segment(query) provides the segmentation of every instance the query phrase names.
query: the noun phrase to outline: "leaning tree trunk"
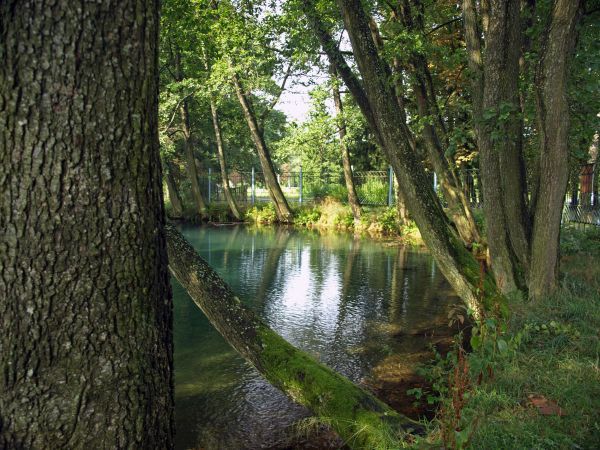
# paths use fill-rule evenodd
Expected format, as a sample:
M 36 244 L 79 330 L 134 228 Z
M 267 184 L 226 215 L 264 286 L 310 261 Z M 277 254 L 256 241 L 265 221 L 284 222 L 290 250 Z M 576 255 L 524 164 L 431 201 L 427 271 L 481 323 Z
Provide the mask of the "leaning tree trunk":
M 481 240 L 469 203 L 454 170 L 447 159 L 438 131 L 441 127 L 436 127 L 434 123 L 425 122 L 423 129 L 423 135 L 428 157 L 438 177 L 441 189 L 448 206 L 448 212 L 460 235 L 467 245 Z M 430 77 L 424 57 L 414 56 L 415 80 L 413 88 L 415 93 L 418 113 L 423 117 L 430 117 L 437 116 L 436 109 L 430 105 L 436 101 L 428 95 L 427 82 Z
M 343 106 L 338 85 L 339 81 L 335 70 L 335 66 L 331 63 L 330 70 L 335 110 L 340 141 L 340 145 L 343 167 L 344 177 L 348 195 L 348 201 L 352 210 L 354 219 L 356 221 L 360 220 L 361 210 L 359 201 L 354 181 L 352 168 L 350 160 L 350 156 L 346 142 L 346 125 L 343 113 Z
M 223 142 L 217 107 L 213 98 L 210 99 L 210 105 L 213 125 L 217 147 L 217 152 L 220 168 L 223 189 L 228 205 L 234 217 L 238 220 L 242 220 L 242 215 L 233 197 L 229 184 L 229 179 L 227 171 Z
M 411 431 L 420 431 L 421 425 L 396 412 L 372 395 L 293 346 L 277 334 L 248 309 L 173 226 L 168 225 L 166 229 L 170 270 L 215 327 L 230 345 L 249 362 L 272 384 L 281 390 L 296 402 L 307 407 L 319 418 L 333 427 L 351 448 L 399 448 L 402 438 Z
M 581 2 L 573 0 L 557 0 L 554 5 L 551 18 L 542 46 L 542 53 L 536 73 L 536 101 L 540 147 L 539 166 L 541 180 L 538 198 L 534 215 L 533 235 L 531 255 L 531 270 L 529 284 L 529 296 L 534 299 L 538 299 L 554 291 L 557 285 L 560 225 L 568 178 L 568 167 L 569 151 L 568 147 L 569 109 L 567 95 L 568 63 L 575 44 L 577 23 L 581 13 Z
M 469 203 L 464 193 L 459 179 L 450 161 L 445 157 L 445 148 L 448 142 L 446 135 L 445 125 L 437 105 L 435 90 L 426 57 L 420 52 L 412 51 L 409 59 L 411 63 L 413 74 L 413 90 L 416 100 L 417 111 L 420 116 L 432 119 L 424 123 L 422 133 L 428 158 L 438 177 L 440 186 L 448 206 L 448 213 L 465 244 L 470 245 L 481 240 Z M 404 26 L 412 33 L 424 33 L 424 29 L 422 17 L 422 6 L 419 1 L 410 2 L 405 0 L 399 9 Z M 397 86 L 395 91 L 401 95 L 402 89 L 397 85 L 401 83 L 399 74 L 395 77 Z M 399 66 L 398 61 L 394 60 L 394 67 L 398 72 Z M 396 20 L 400 19 L 394 11 L 391 16 Z M 400 108 L 404 109 L 404 101 L 399 101 Z M 372 20 L 372 31 L 376 26 Z M 412 9 L 417 10 L 413 15 Z
M 102 2 L 57 0 L 52 2 L 0 2 L 0 100 L 0 343 L 0 448 L 21 449 L 84 448 L 173 448 L 172 312 L 165 245 L 157 119 L 158 75 L 157 67 L 158 1 L 106 0 Z
M 448 281 L 477 317 L 482 317 L 484 305 L 501 300 L 492 278 L 486 274 L 482 281 L 479 264 L 471 253 L 463 246 L 462 241 L 450 224 L 416 154 L 411 147 L 404 120 L 390 83 L 390 70 L 379 56 L 371 35 L 367 17 L 359 0 L 338 0 L 354 52 L 356 61 L 363 79 L 364 89 L 336 50 L 318 17 L 311 0 L 304 0 L 304 9 L 325 51 L 335 63 L 337 69 L 355 98 L 396 176 L 406 204 L 421 233 L 424 240 Z
M 281 222 L 287 223 L 292 221 L 293 214 L 290 208 L 277 179 L 269 151 L 265 142 L 263 133 L 258 124 L 258 122 L 246 95 L 243 90 L 237 75 L 234 74 L 232 79 L 236 93 L 250 131 L 252 139 L 258 154 L 265 181 L 271 198 L 275 207 L 278 220 Z

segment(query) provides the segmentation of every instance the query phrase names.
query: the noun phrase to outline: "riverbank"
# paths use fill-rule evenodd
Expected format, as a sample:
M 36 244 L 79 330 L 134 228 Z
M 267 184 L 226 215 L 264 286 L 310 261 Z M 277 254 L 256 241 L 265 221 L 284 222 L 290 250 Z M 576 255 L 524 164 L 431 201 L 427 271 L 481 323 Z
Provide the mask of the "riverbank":
M 594 449 L 600 447 L 600 229 L 579 229 L 571 227 L 562 231 L 561 288 L 552 296 L 535 303 L 513 298 L 510 303 L 511 314 L 505 331 L 492 338 L 496 340 L 495 352 L 491 353 L 482 347 L 459 358 L 453 358 L 453 362 L 437 381 L 442 391 L 439 412 L 430 429 L 429 443 L 443 444 L 446 448 L 511 449 L 551 448 L 564 449 Z
M 318 202 L 293 208 L 294 212 L 293 226 L 324 231 L 338 231 L 371 237 L 378 240 L 387 239 L 394 239 L 395 244 L 423 246 L 424 244 L 418 229 L 414 223 L 409 220 L 405 223 L 399 222 L 395 207 L 363 207 L 360 220 L 355 221 L 350 207 L 331 197 L 327 197 Z M 274 225 L 277 221 L 275 210 L 271 203 L 263 203 L 248 208 L 244 213 L 244 222 L 259 225 Z M 231 217 L 229 210 L 226 205 L 212 205 L 207 212 L 206 221 L 218 225 L 234 223 L 235 219 Z M 196 211 L 186 210 L 181 218 L 176 219 L 193 224 L 197 224 L 201 222 Z M 167 204 L 167 214 L 171 217 L 169 206 Z

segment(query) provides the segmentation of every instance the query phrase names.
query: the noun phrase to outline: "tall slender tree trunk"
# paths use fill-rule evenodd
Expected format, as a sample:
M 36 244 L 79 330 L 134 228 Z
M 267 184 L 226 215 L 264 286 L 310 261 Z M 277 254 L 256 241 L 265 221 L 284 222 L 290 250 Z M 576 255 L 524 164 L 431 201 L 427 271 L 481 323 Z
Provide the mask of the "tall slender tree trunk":
M 398 219 L 401 225 L 407 225 L 409 221 L 409 213 L 404 200 L 401 189 L 399 188 L 399 184 L 397 179 L 398 178 L 394 177 L 395 190 L 396 194 L 396 208 Z
M 202 220 L 207 216 L 208 209 L 200 187 L 198 170 L 196 166 L 192 142 L 189 109 L 187 97 L 181 101 L 179 108 L 182 129 L 181 130 L 184 136 L 184 150 L 186 165 L 185 163 L 186 170 L 191 186 L 195 209 Z M 180 51 L 176 48 L 175 59 L 175 75 L 177 81 L 182 81 L 184 77 Z
M 264 139 L 264 135 L 258 124 L 258 122 L 246 94 L 243 89 L 239 80 L 238 76 L 234 74 L 232 78 L 237 97 L 241 106 L 256 149 L 269 193 L 275 207 L 278 220 L 285 223 L 292 221 L 293 214 L 290 208 L 277 179 L 269 150 Z
M 172 172 L 172 165 L 167 161 L 164 165 L 166 174 L 166 178 L 167 190 L 169 197 L 170 202 L 173 210 L 173 216 L 176 218 L 182 218 L 184 210 L 182 200 L 178 190 L 175 178 Z
M 191 131 L 189 113 L 187 101 L 185 99 L 180 107 L 180 113 L 182 125 L 182 129 L 184 136 L 184 150 L 186 162 L 186 171 L 191 184 L 193 198 L 197 212 L 201 218 L 205 218 L 207 215 L 208 209 L 200 187 L 199 176 L 194 155 L 191 137 Z
M 103 448 L 173 448 L 172 312 L 165 243 L 157 121 L 158 73 L 157 69 L 158 1 L 108 0 L 75 4 L 67 0 L 0 3 L 0 191 L 0 448 L 12 449 Z
M 350 160 L 350 156 L 346 142 L 346 125 L 343 113 L 343 106 L 339 89 L 337 75 L 334 64 L 330 64 L 330 70 L 334 103 L 339 136 L 340 140 L 340 146 L 343 168 L 345 182 L 348 194 L 348 201 L 352 210 L 355 222 L 359 220 L 361 215 L 361 209 L 357 193 L 354 182 L 352 168 Z
M 234 217 L 239 220 L 242 220 L 242 215 L 231 192 L 227 170 L 222 136 L 220 124 L 219 122 L 218 111 L 215 101 L 211 97 L 210 104 L 213 125 L 217 146 L 217 152 L 220 168 L 223 189 L 228 205 Z
M 540 137 L 540 176 L 542 180 L 552 180 L 552 182 L 541 182 L 534 216 L 529 289 L 529 298 L 538 299 L 554 291 L 557 285 L 558 273 L 560 226 L 563 204 L 567 187 L 569 151 L 568 147 L 569 109 L 567 94 L 568 64 L 576 41 L 576 26 L 581 14 L 582 2 L 574 0 L 555 0 L 549 24 L 542 45 L 542 53 L 536 72 L 536 99 L 538 126 Z

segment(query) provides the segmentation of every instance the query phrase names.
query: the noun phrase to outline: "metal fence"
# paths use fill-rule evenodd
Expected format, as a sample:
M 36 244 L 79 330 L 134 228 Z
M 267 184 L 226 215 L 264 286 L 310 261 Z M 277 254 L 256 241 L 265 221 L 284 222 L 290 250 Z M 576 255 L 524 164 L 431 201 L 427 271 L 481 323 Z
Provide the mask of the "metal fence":
M 277 174 L 278 181 L 285 196 L 289 203 L 303 204 L 312 203 L 327 196 L 332 196 L 342 200 L 348 198 L 343 173 L 317 172 L 308 172 L 301 169 L 297 171 L 288 171 Z M 370 206 L 392 206 L 395 202 L 396 188 L 392 171 L 367 171 L 354 173 L 354 180 L 360 204 Z M 262 172 L 253 169 L 249 171 L 232 171 L 229 175 L 230 188 L 235 199 L 239 204 L 252 205 L 270 201 L 269 193 Z M 226 202 L 220 173 L 211 169 L 199 175 L 202 190 L 209 204 Z
M 301 169 L 297 171 L 285 171 L 277 175 L 279 183 L 289 203 L 307 204 L 331 195 L 343 201 L 348 198 L 343 173 L 317 172 L 306 172 Z M 593 175 L 593 170 L 584 167 L 578 184 L 566 196 L 563 212 L 563 221 L 595 225 L 600 227 L 600 198 L 593 190 L 594 180 L 586 178 Z M 386 171 L 356 171 L 353 175 L 360 204 L 367 206 L 391 206 L 395 204 L 398 186 L 391 168 Z M 245 205 L 254 205 L 258 203 L 269 202 L 270 198 L 263 173 L 254 169 L 250 171 L 233 171 L 229 174 L 230 186 L 233 196 L 238 203 Z M 201 187 L 209 204 L 226 202 L 220 172 L 209 169 L 200 174 Z M 465 194 L 473 208 L 480 208 L 483 204 L 481 185 L 478 168 L 459 171 Z M 436 174 L 428 171 L 434 189 L 444 204 L 443 195 L 439 189 Z

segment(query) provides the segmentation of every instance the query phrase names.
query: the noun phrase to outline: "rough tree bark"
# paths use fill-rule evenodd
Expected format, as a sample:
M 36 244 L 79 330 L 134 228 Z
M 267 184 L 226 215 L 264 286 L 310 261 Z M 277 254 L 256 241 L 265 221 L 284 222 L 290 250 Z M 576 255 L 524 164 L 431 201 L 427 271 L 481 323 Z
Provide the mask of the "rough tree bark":
M 361 212 L 360 204 L 354 182 L 352 169 L 349 151 L 346 142 L 346 123 L 343 114 L 343 106 L 338 83 L 339 83 L 334 65 L 330 63 L 330 71 L 335 111 L 340 142 L 340 146 L 345 182 L 348 194 L 348 201 L 352 210 L 354 219 L 356 221 L 360 220 Z
M 232 80 L 238 100 L 241 106 L 255 146 L 269 193 L 275 207 L 278 220 L 285 223 L 292 222 L 293 214 L 290 208 L 277 179 L 269 150 L 264 139 L 264 136 L 246 93 L 244 91 L 238 76 L 234 73 Z
M 223 189 L 228 205 L 234 217 L 238 220 L 242 220 L 242 215 L 234 199 L 230 189 L 223 142 L 217 107 L 215 101 L 211 97 L 210 102 L 211 113 L 217 148 L 217 154 L 219 162 Z
M 521 150 L 522 129 L 518 114 L 520 107 L 518 92 L 519 62 L 521 47 L 521 32 L 519 14 L 520 1 L 516 0 L 505 1 L 491 0 L 489 11 L 490 19 L 485 44 L 485 62 L 482 56 L 482 47 L 475 5 L 471 0 L 464 0 L 463 5 L 466 40 L 472 79 L 473 108 L 474 120 L 480 154 L 480 174 L 483 186 L 484 208 L 487 226 L 487 239 L 492 261 L 492 269 L 500 289 L 505 292 L 526 288 L 527 268 L 529 264 L 529 233 L 524 168 Z
M 166 231 L 170 270 L 215 327 L 230 345 L 248 361 L 272 384 L 298 403 L 307 407 L 318 417 L 332 426 L 351 448 L 398 448 L 402 438 L 412 431 L 421 431 L 422 427 L 416 422 L 396 412 L 369 393 L 359 388 L 349 380 L 316 361 L 306 353 L 294 347 L 266 325 L 250 309 L 246 308 L 225 283 L 195 251 L 185 239 L 174 227 L 167 225 Z
M 547 24 L 536 73 L 536 86 L 538 129 L 540 136 L 540 154 L 536 156 L 534 181 L 530 206 L 527 201 L 527 187 L 522 152 L 522 122 L 517 114 L 521 110 L 518 85 L 522 32 L 520 21 L 521 2 L 514 0 L 506 1 L 490 0 L 482 10 L 485 19 L 485 62 L 482 56 L 482 45 L 475 3 L 471 0 L 463 0 L 463 8 L 466 40 L 472 79 L 474 114 L 478 119 L 474 121 L 478 137 L 485 214 L 488 228 L 488 241 L 492 262 L 492 269 L 501 289 L 506 292 L 516 289 L 529 290 L 529 297 L 537 298 L 550 292 L 556 287 L 558 260 L 558 243 L 562 205 L 568 178 L 568 108 L 566 96 L 567 63 L 575 41 L 575 30 L 581 4 L 577 1 L 558 0 L 554 2 L 550 19 Z
M 172 448 L 173 423 L 172 366 L 172 314 L 165 242 L 157 120 L 158 74 L 157 69 L 158 1 L 121 0 L 87 1 L 10 1 L 0 2 L 0 258 L 0 448 L 22 449 L 73 448 Z
M 536 96 L 537 116 L 540 147 L 539 163 L 540 179 L 553 181 L 540 183 L 534 218 L 531 251 L 531 268 L 529 284 L 529 297 L 536 300 L 552 292 L 557 287 L 560 226 L 564 199 L 567 187 L 569 151 L 568 147 L 569 111 L 567 95 L 568 64 L 576 41 L 576 25 L 581 16 L 582 1 L 573 0 L 555 0 L 542 46 L 542 51 L 536 72 Z

